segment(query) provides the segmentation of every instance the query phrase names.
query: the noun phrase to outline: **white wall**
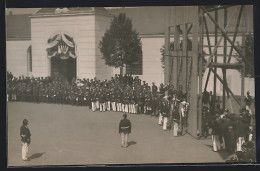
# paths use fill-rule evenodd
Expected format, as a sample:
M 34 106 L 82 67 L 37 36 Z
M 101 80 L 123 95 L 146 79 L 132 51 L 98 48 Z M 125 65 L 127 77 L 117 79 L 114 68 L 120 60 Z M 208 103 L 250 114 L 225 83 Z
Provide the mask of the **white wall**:
M 20 76 L 22 75 L 27 76 L 27 50 L 31 43 L 31 41 L 29 40 L 19 40 L 21 41 L 16 40 L 14 41 L 6 41 L 6 53 L 7 71 L 13 72 L 11 73 L 15 76 Z
M 143 75 L 139 77 L 143 79 L 150 85 L 152 85 L 152 82 L 155 82 L 156 85 L 159 86 L 159 84 L 164 82 L 164 74 L 163 70 L 161 66 L 161 62 L 160 60 L 161 56 L 160 49 L 164 43 L 164 38 L 162 37 L 142 37 L 141 39 L 142 43 L 143 57 Z
M 73 37 L 75 43 L 77 47 L 76 56 L 77 54 L 77 77 L 82 78 L 84 77 L 89 78 L 94 78 L 96 73 L 95 66 L 95 19 L 94 15 L 86 15 L 82 16 L 75 16 L 57 17 L 35 18 L 31 19 L 32 44 L 33 68 L 33 72 L 34 76 L 46 76 L 50 75 L 50 64 L 47 58 L 47 54 L 46 50 L 47 40 L 55 33 L 59 32 L 63 32 L 68 34 Z
M 95 49 L 96 61 L 95 65 L 96 67 L 96 76 L 97 78 L 102 80 L 106 79 L 110 79 L 113 75 L 113 68 L 106 65 L 104 59 L 102 59 L 102 55 L 99 48 L 99 43 L 102 39 L 107 28 L 110 27 L 111 17 L 100 15 L 96 15 L 95 18 L 95 44 L 96 48 Z

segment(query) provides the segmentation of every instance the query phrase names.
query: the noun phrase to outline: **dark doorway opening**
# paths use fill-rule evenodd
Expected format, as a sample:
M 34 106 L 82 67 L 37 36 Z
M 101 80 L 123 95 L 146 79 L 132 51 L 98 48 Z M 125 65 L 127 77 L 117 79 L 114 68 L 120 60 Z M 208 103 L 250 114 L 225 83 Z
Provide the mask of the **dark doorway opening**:
M 59 57 L 52 57 L 51 60 L 51 76 L 54 77 L 62 77 L 66 78 L 70 83 L 72 79 L 74 77 L 76 77 L 76 59 L 74 58 L 69 57 L 68 59 L 62 59 Z

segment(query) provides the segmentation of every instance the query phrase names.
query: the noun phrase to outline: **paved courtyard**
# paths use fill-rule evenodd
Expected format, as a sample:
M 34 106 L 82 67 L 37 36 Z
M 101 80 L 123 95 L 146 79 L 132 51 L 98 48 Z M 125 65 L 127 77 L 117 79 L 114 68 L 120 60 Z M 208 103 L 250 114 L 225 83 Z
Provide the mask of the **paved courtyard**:
M 118 131 L 118 125 L 122 116 L 122 112 L 93 112 L 87 107 L 81 107 L 66 105 L 44 104 L 37 104 L 17 102 L 8 102 L 8 166 L 22 166 L 45 165 L 75 165 L 98 164 L 137 164 L 160 163 L 186 163 L 217 162 L 225 162 L 229 155 L 225 152 L 212 152 L 212 146 L 211 139 L 197 140 L 187 134 L 181 137 L 173 137 L 173 131 L 163 131 L 161 126 L 157 124 L 158 118 L 152 117 L 145 115 L 127 114 L 132 123 L 132 134 L 130 134 L 129 141 L 130 146 L 127 148 L 120 147 L 120 137 Z M 21 156 L 21 145 L 19 131 L 23 118 L 29 119 L 29 127 L 31 131 L 32 138 L 29 150 L 29 161 L 22 161 Z

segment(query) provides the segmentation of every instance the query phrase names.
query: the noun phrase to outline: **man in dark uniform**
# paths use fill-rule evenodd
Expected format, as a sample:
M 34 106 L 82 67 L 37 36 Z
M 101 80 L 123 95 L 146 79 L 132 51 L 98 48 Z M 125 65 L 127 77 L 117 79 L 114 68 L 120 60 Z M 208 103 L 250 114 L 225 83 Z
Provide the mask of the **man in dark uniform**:
M 208 91 L 204 90 L 204 92 L 202 94 L 202 101 L 203 105 L 208 106 L 209 105 L 210 97 L 210 93 Z
M 119 124 L 119 133 L 121 136 L 121 147 L 127 147 L 128 145 L 128 137 L 131 132 L 131 123 L 129 119 L 127 119 L 127 114 L 125 113 L 124 112 L 123 117 L 124 119 L 121 120 Z
M 245 99 L 246 106 L 246 110 L 248 110 L 250 115 L 252 114 L 251 110 L 252 98 L 249 91 L 247 91 L 247 97 Z
M 115 93 L 110 93 L 110 98 L 113 112 L 114 111 L 116 111 L 116 98 Z
M 161 83 L 159 88 L 160 96 L 163 97 L 164 97 L 165 93 L 165 89 L 163 83 Z
M 173 126 L 173 134 L 176 138 L 178 135 L 178 131 L 180 119 L 180 113 L 179 115 L 177 106 L 174 106 L 172 114 Z
M 27 160 L 28 151 L 28 147 L 31 141 L 31 135 L 30 131 L 28 127 L 28 120 L 26 119 L 23 120 L 23 124 L 20 128 L 20 133 L 22 144 L 22 160 L 27 161 L 28 159 Z
M 122 102 L 121 94 L 122 93 L 118 90 L 116 98 L 116 104 L 117 108 L 116 106 L 117 110 L 118 111 L 122 111 L 122 105 L 121 100 Z
M 238 127 L 237 134 L 238 139 L 237 137 L 236 151 L 242 151 L 242 146 L 245 142 L 249 132 L 249 126 L 246 118 L 242 115 L 241 116 L 240 114 L 239 119 Z
M 152 84 L 152 93 L 155 94 L 156 94 L 156 93 L 158 89 L 154 82 Z

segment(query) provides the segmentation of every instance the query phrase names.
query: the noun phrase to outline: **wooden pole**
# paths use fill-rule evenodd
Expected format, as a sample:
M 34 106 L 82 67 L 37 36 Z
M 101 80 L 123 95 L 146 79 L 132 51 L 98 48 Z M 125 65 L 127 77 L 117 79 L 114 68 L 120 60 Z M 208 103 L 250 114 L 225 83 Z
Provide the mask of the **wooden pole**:
M 192 70 L 190 94 L 190 106 L 188 120 L 189 125 L 188 128 L 188 132 L 193 136 L 197 137 L 198 126 L 197 123 L 198 118 L 197 114 L 198 96 L 197 97 L 198 91 L 198 66 L 198 38 L 199 26 L 199 22 L 198 13 L 199 15 L 198 7 L 194 7 L 192 13 L 193 19 L 192 44 Z
M 241 5 L 237 21 L 235 29 L 235 31 L 232 42 L 234 44 L 236 40 L 236 37 L 238 32 L 238 28 L 240 24 L 242 12 L 243 11 L 243 7 L 245 6 Z M 228 60 L 227 63 L 230 63 L 232 54 L 233 52 L 233 46 L 231 46 L 231 47 Z
M 173 57 L 173 61 L 174 59 L 173 64 L 173 84 L 175 88 L 179 88 L 176 86 L 178 86 L 177 84 L 178 72 L 178 60 L 179 60 L 177 56 L 179 56 L 180 42 L 179 32 L 176 25 L 175 24 L 174 31 L 174 50 L 175 54 L 174 52 L 175 57 Z
M 249 66 L 249 68 L 253 70 L 254 68 L 254 67 L 244 56 L 238 48 L 239 47 L 236 47 L 232 41 L 228 36 L 226 33 L 226 31 L 220 27 L 216 20 L 214 20 L 210 14 L 209 14 L 205 8 L 206 7 L 201 7 L 204 11 L 205 12 L 206 12 L 209 18 L 215 25 L 216 28 L 220 30 L 222 34 L 236 51 L 241 57 L 245 63 Z
M 241 68 L 242 72 L 241 73 L 241 106 L 244 107 L 245 105 L 245 65 L 243 62 L 243 66 Z
M 224 86 L 224 87 L 232 96 L 237 103 L 241 106 L 241 104 L 230 89 L 229 89 L 227 85 Z M 218 72 L 214 72 L 216 71 L 210 67 L 209 69 L 213 72 L 216 77 L 216 79 L 217 77 L 219 81 L 224 85 L 223 83 L 225 82 L 221 79 L 221 77 L 216 73 Z
M 203 10 L 199 9 L 199 21 L 200 31 L 199 48 L 199 79 L 199 97 L 198 114 L 198 127 L 201 135 L 202 131 L 202 59 L 203 51 L 204 29 Z
M 245 106 L 244 102 L 245 96 L 245 64 L 242 60 L 242 63 L 241 72 L 242 70 L 241 75 L 241 106 L 243 107 Z M 245 33 L 243 30 L 242 37 L 242 44 L 243 50 L 242 52 L 245 56 Z
M 169 82 L 169 75 L 170 77 L 169 70 L 170 64 L 169 60 L 170 50 L 170 26 L 169 28 L 170 24 L 170 17 L 169 15 L 170 11 L 170 7 L 168 7 L 165 11 L 165 49 L 164 64 L 165 64 L 164 69 L 164 83 L 166 86 Z
M 209 54 L 212 54 L 211 46 L 210 37 L 209 39 L 209 34 L 208 30 L 207 23 L 205 16 L 203 14 L 203 17 L 205 28 L 207 38 L 207 42 L 209 46 L 208 45 L 209 50 Z M 206 81 L 204 88 L 204 91 L 206 91 L 208 83 L 210 76 L 211 71 L 209 70 L 208 69 L 208 73 Z
M 216 103 L 215 105 L 216 99 L 216 89 L 217 83 L 216 85 L 217 81 L 217 78 L 215 73 L 214 75 L 214 80 L 213 95 L 213 99 L 214 103 L 213 106 L 213 111 L 215 111 Z M 216 24 L 215 26 L 215 45 L 217 45 L 218 39 L 217 41 L 218 37 L 218 32 Z M 218 11 L 215 11 L 215 21 L 218 22 Z M 217 55 L 217 49 L 215 52 L 214 62 L 217 63 L 217 57 L 216 53 Z M 214 72 L 217 73 L 217 67 L 215 67 L 214 70 Z
M 188 41 L 187 43 L 188 38 L 187 33 L 187 27 L 185 23 L 183 23 L 184 28 L 183 29 L 183 41 L 182 46 L 183 56 L 184 56 L 182 60 L 183 64 L 182 65 L 182 76 L 181 83 L 184 88 L 186 87 L 187 81 L 186 74 L 187 76 L 186 72 L 187 58 L 188 53 L 187 55 L 187 49 L 188 51 L 187 47 Z
M 224 86 L 224 85 L 222 85 L 223 87 L 222 102 L 222 108 L 225 109 L 226 107 L 226 92 Z M 223 63 L 226 63 L 226 59 L 227 49 L 226 45 L 227 47 L 227 42 L 226 38 L 224 38 L 224 42 L 223 57 Z M 227 24 L 227 8 L 225 8 L 224 11 L 224 29 L 226 28 Z M 226 85 L 227 84 L 226 77 L 226 69 L 224 68 L 222 68 L 223 78 L 224 84 Z

